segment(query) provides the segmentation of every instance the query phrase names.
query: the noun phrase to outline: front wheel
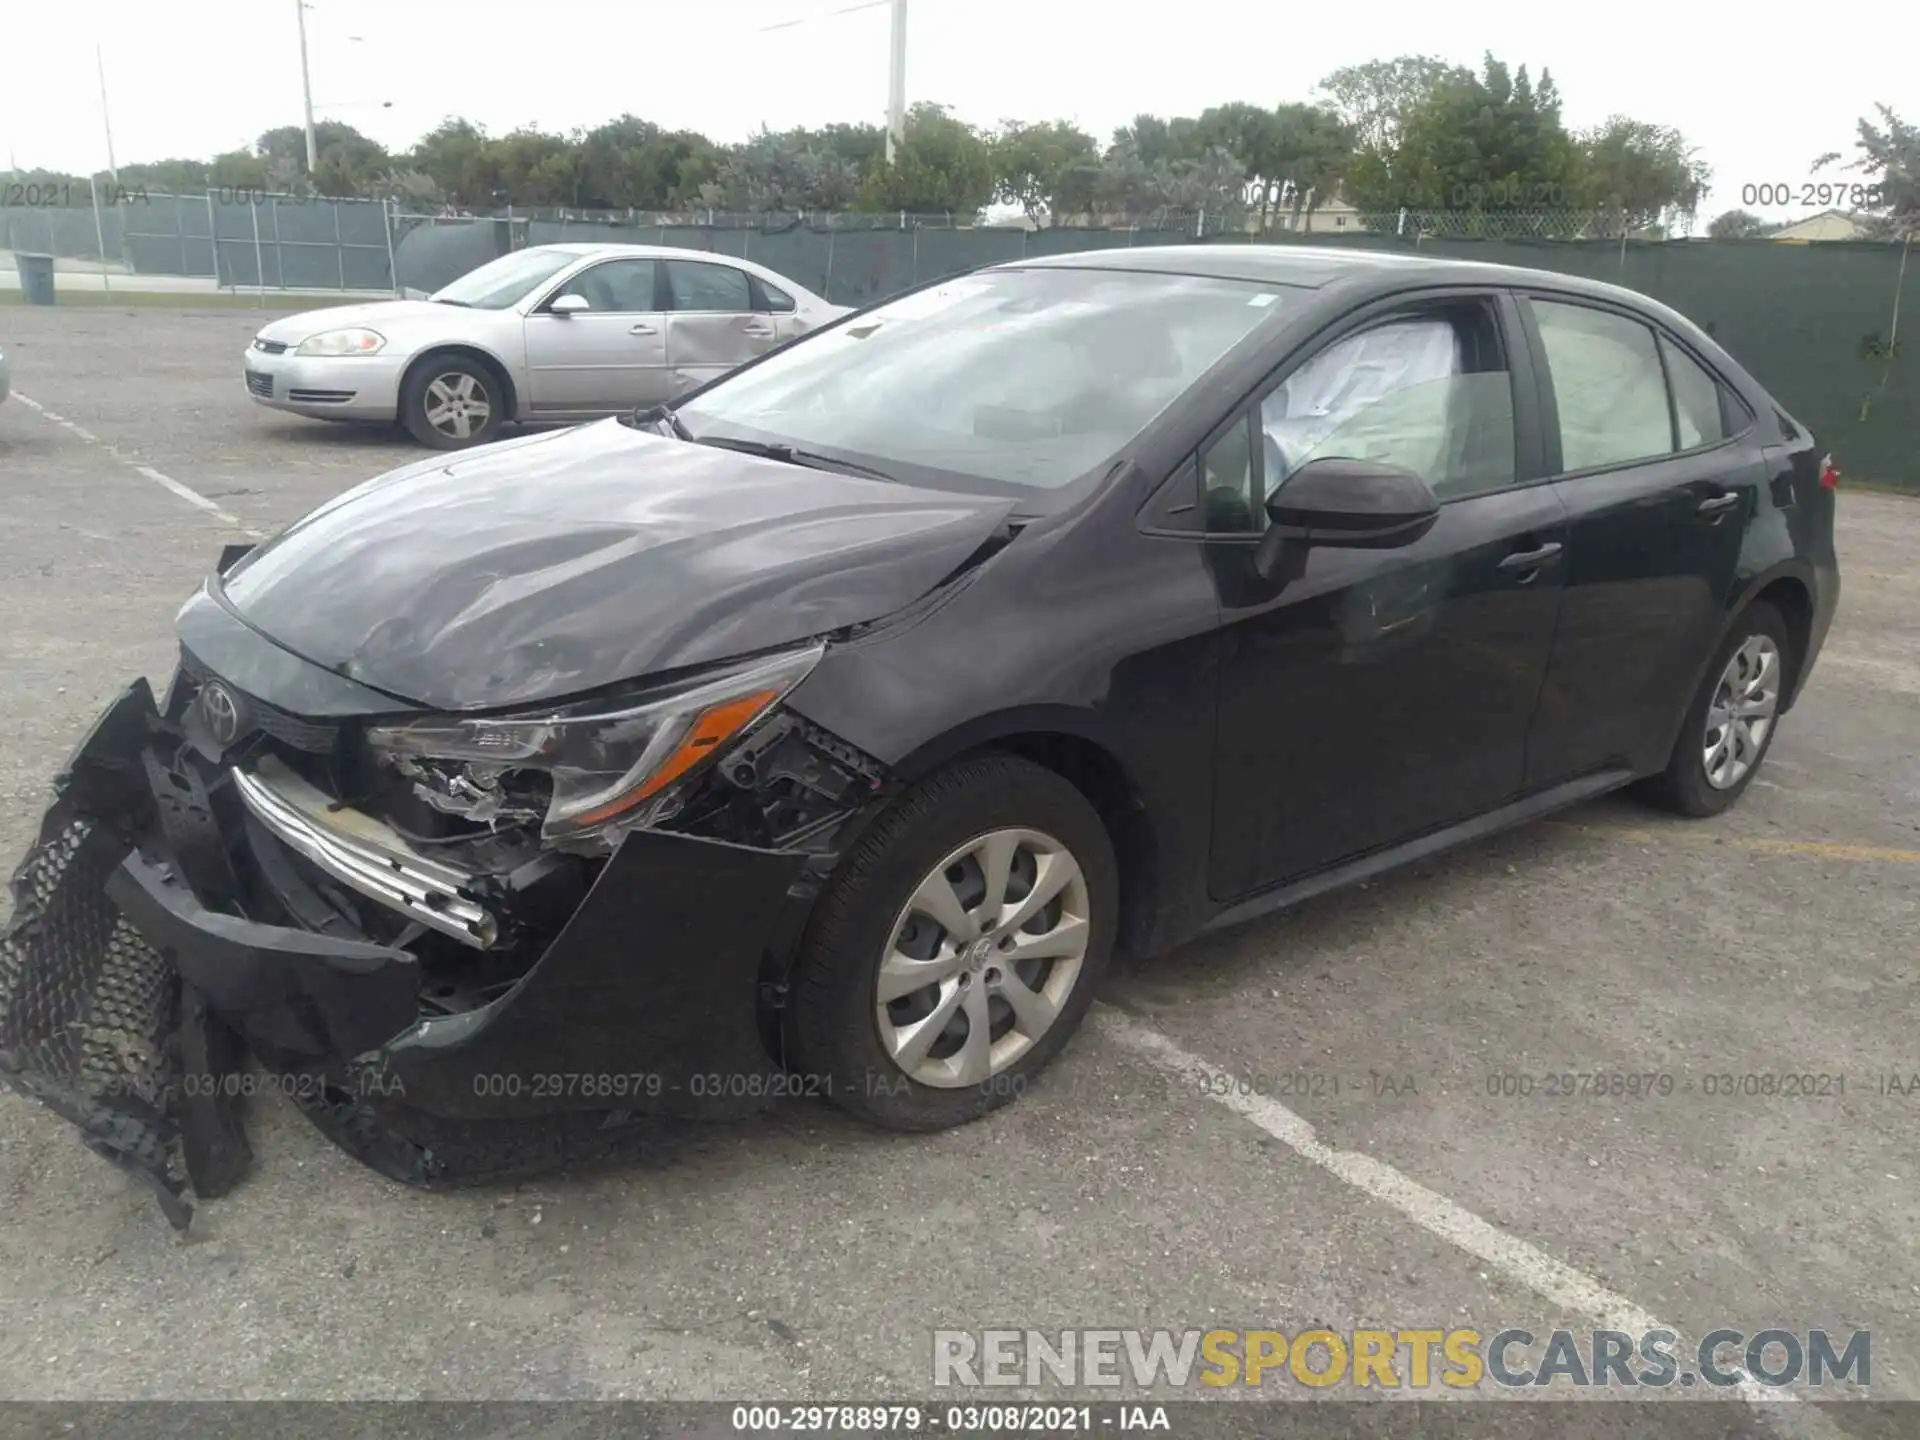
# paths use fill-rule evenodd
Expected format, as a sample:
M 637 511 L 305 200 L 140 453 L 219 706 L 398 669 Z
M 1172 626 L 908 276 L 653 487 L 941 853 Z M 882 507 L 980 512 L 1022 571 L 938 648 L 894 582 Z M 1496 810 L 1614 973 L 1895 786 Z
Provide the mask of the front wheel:
M 1117 868 L 1110 840 L 1097 812 L 1077 788 L 1053 771 L 1010 755 L 987 755 L 960 762 L 915 787 L 872 825 L 822 896 L 798 957 L 786 1030 L 794 1069 L 820 1084 L 840 1106 L 887 1129 L 934 1130 L 970 1121 L 1022 1094 L 1029 1080 L 1054 1058 L 1083 1019 L 1111 951 L 1117 916 Z
M 1648 796 L 1667 808 L 1691 817 L 1715 816 L 1729 808 L 1750 784 L 1772 742 L 1795 658 L 1785 620 L 1772 605 L 1758 601 L 1740 616 L 1714 658 L 1688 712 L 1666 770 L 1647 783 Z
M 408 374 L 400 399 L 400 417 L 406 429 L 419 443 L 441 450 L 461 449 L 492 441 L 506 418 L 502 384 L 485 363 L 462 355 L 429 356 Z

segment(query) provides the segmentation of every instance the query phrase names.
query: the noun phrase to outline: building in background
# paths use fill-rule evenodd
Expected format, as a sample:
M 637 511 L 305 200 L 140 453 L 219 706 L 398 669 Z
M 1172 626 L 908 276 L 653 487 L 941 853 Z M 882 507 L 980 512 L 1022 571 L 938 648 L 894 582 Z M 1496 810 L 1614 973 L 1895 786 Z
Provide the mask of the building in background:
M 1853 213 L 1837 209 L 1829 209 L 1773 230 L 1766 237 L 1774 240 L 1796 242 L 1844 240 L 1870 238 L 1867 226 Z

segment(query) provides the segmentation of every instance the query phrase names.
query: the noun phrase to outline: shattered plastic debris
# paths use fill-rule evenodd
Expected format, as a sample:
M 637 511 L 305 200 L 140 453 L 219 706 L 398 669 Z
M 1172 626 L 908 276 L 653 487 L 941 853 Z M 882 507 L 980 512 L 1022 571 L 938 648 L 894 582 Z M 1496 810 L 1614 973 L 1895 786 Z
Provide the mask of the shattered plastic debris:
M 84 815 L 64 796 L 47 815 L 38 841 L 12 876 L 13 915 L 0 942 L 0 1077 L 79 1127 L 89 1147 L 153 1185 L 171 1224 L 184 1230 L 192 1214 L 178 1132 L 168 1108 L 177 1083 L 178 1059 L 171 1049 L 180 990 L 177 972 L 108 901 L 104 883 L 131 847 L 126 839 Z

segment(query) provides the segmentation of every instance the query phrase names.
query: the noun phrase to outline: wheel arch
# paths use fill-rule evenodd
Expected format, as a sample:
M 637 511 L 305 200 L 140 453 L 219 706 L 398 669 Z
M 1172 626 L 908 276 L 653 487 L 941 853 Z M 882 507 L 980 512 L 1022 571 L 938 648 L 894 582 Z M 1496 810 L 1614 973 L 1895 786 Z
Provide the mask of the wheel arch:
M 1812 644 L 1812 587 L 1804 576 L 1792 568 L 1782 568 L 1755 586 L 1734 614 L 1734 618 L 1761 603 L 1772 606 L 1788 624 L 1788 638 L 1793 644 L 1793 673 L 1788 678 L 1788 688 L 1780 700 L 1780 714 L 1787 714 L 1799 697 L 1801 679 L 1807 672 L 1807 652 Z
M 1061 775 L 1086 798 L 1098 814 L 1113 846 L 1120 882 L 1117 954 L 1134 956 L 1150 949 L 1162 905 L 1163 847 L 1135 769 L 1129 765 L 1094 715 L 1072 707 L 1038 706 L 1005 711 L 968 722 L 919 747 L 893 767 L 898 780 L 909 785 L 961 759 L 987 752 L 1013 754 Z
M 1794 672 L 1779 711 L 1786 714 L 1797 697 L 1801 678 L 1806 674 L 1805 661 L 1813 624 L 1813 592 L 1810 568 L 1797 560 L 1784 561 L 1747 579 L 1735 593 L 1712 643 L 1702 655 L 1658 749 L 1658 756 L 1670 756 L 1694 698 L 1727 637 L 1755 603 L 1764 601 L 1774 605 L 1785 618 L 1791 643 L 1795 646 Z
M 430 362 L 452 356 L 471 360 L 485 365 L 501 388 L 505 412 L 502 420 L 509 421 L 519 418 L 519 400 L 510 369 L 500 357 L 477 345 L 465 342 L 444 342 L 427 347 L 409 361 L 402 374 L 399 387 L 400 403 L 404 404 L 408 387 L 420 370 Z M 395 418 L 404 421 L 405 416 L 397 413 Z

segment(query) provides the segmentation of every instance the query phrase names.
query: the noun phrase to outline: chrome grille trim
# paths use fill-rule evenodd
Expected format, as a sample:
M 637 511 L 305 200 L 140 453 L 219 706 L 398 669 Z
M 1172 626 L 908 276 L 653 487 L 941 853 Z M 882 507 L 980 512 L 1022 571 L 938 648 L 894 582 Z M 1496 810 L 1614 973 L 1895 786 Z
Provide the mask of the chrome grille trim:
M 388 826 L 358 809 L 334 809 L 332 800 L 273 758 L 264 756 L 252 771 L 232 768 L 233 784 L 248 808 L 273 835 L 322 870 L 359 893 L 441 933 L 481 950 L 499 938 L 496 917 L 461 893 L 475 875 L 422 854 Z

